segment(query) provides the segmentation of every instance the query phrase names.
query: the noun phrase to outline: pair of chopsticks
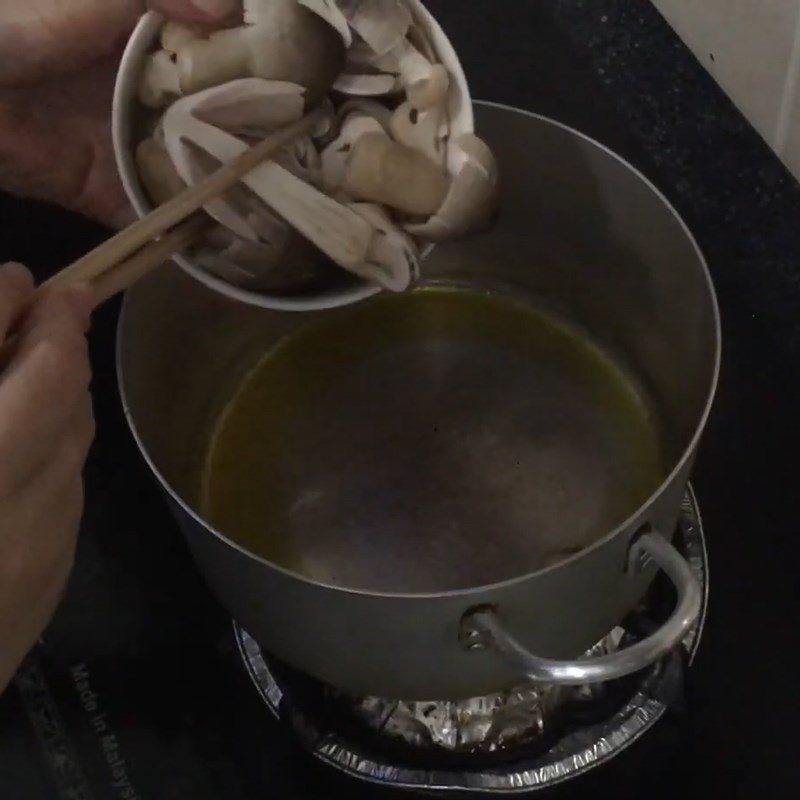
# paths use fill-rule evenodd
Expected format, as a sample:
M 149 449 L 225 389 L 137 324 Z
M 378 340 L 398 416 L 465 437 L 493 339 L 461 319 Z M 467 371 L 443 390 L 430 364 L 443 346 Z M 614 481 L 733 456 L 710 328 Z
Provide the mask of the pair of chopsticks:
M 115 294 L 126 289 L 197 239 L 210 223 L 207 217 L 199 213 L 203 206 L 230 189 L 244 176 L 294 140 L 310 132 L 321 119 L 323 111 L 317 108 L 298 121 L 267 137 L 235 159 L 119 233 L 53 276 L 43 284 L 41 288 L 64 287 L 80 284 L 90 284 L 94 290 L 96 304 L 100 304 Z
M 294 140 L 310 132 L 321 119 L 324 112 L 318 107 L 300 120 L 269 136 L 200 182 L 190 187 L 53 276 L 41 285 L 40 290 L 88 284 L 92 289 L 96 306 L 132 285 L 198 239 L 212 223 L 200 210 L 205 204 L 229 190 L 244 176 Z M 10 362 L 17 348 L 17 336 L 12 333 L 0 346 L 0 372 Z

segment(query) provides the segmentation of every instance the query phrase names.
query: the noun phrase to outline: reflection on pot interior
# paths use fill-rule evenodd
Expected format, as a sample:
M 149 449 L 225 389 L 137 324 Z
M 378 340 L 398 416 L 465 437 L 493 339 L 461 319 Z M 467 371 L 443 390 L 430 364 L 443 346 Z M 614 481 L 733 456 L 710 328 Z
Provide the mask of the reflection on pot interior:
M 578 551 L 625 520 L 655 491 L 666 475 L 661 433 L 650 404 L 632 379 L 581 330 L 534 303 L 502 293 L 439 284 L 396 296 L 383 296 L 299 327 L 269 350 L 239 388 L 219 420 L 209 448 L 204 477 L 203 511 L 218 530 L 251 552 L 312 579 L 341 587 L 388 592 L 433 592 L 478 586 L 520 575 L 560 560 L 557 554 Z

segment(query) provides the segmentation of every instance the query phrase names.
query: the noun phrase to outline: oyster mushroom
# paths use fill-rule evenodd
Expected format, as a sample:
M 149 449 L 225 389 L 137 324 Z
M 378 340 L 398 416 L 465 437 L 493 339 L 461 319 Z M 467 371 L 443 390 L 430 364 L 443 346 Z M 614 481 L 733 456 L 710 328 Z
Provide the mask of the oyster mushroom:
M 260 165 L 244 177 L 242 182 L 276 213 L 344 268 L 352 269 L 364 263 L 373 234 L 373 228 L 359 215 L 298 178 L 279 164 L 272 161 Z M 196 150 L 200 150 L 220 163 L 229 163 L 248 147 L 240 139 L 195 117 L 193 111 L 201 94 L 178 100 L 164 115 L 163 127 L 168 152 L 179 174 L 187 183 L 192 184 L 199 180 L 203 172 Z M 218 219 L 216 204 L 207 204 L 206 210 Z M 252 238 L 252 230 L 235 230 L 245 238 Z M 215 201 L 224 204 L 225 200 Z
M 408 102 L 415 108 L 419 110 L 427 110 L 438 104 L 443 103 L 446 98 L 450 84 L 450 79 L 447 69 L 441 64 L 432 62 L 407 40 L 403 40 L 391 53 L 397 60 L 399 74 L 407 95 Z
M 153 108 L 164 107 L 182 95 L 180 78 L 173 54 L 163 49 L 150 55 L 145 63 L 139 87 L 138 95 L 141 102 L 146 106 Z
M 352 32 L 347 20 L 335 1 L 336 0 L 297 0 L 300 4 L 319 16 L 323 19 L 339 33 L 342 38 L 345 47 L 349 48 L 353 42 Z
M 321 155 L 323 188 L 330 193 L 336 192 L 343 184 L 350 155 L 355 144 L 362 136 L 368 133 L 375 133 L 384 134 L 384 129 L 380 123 L 372 117 L 362 113 L 354 112 L 345 117 L 342 123 L 339 136 L 323 150 Z
M 419 277 L 419 252 L 412 238 L 394 225 L 384 209 L 377 205 L 365 203 L 354 203 L 349 206 L 367 220 L 376 231 L 367 255 L 363 276 L 391 291 L 405 291 Z
M 259 78 L 245 78 L 228 83 L 221 92 L 221 87 L 215 87 L 198 98 L 193 111 L 195 117 L 235 135 L 260 139 L 300 119 L 303 115 L 305 103 L 305 89 L 298 84 L 285 81 L 270 81 Z
M 473 134 L 463 134 L 450 143 L 453 160 L 458 166 L 446 197 L 440 208 L 427 222 L 406 224 L 404 228 L 412 236 L 431 241 L 439 241 L 460 236 L 479 229 L 489 222 L 496 209 L 498 200 L 498 170 L 496 161 L 490 149 L 483 141 Z
M 337 269 L 327 257 L 285 223 L 281 223 L 284 229 L 283 237 L 269 242 L 251 242 L 242 240 L 219 228 L 213 240 L 208 240 L 205 247 L 193 253 L 193 259 L 198 265 L 226 281 L 242 288 L 254 291 L 275 291 L 290 292 L 299 291 L 310 284 L 324 282 L 334 277 Z
M 383 55 L 397 46 L 406 36 L 412 22 L 411 13 L 402 0 L 340 0 L 340 6 L 349 24 L 376 54 Z
M 389 74 L 355 74 L 343 73 L 334 80 L 333 89 L 346 95 L 359 96 L 382 96 L 390 94 L 396 91 L 398 87 L 398 82 L 396 76 Z
M 193 185 L 218 166 L 222 160 L 210 149 L 198 144 L 196 136 L 215 132 L 238 135 L 254 133 L 260 138 L 301 118 L 303 113 L 302 87 L 286 82 L 267 81 L 257 78 L 247 78 L 209 89 L 177 102 L 165 113 L 161 126 L 163 138 L 172 163 L 183 181 Z M 259 237 L 246 217 L 251 208 L 242 197 L 241 186 L 210 202 L 204 208 L 212 218 L 244 239 L 254 241 Z M 285 156 L 290 162 L 292 157 L 290 153 Z M 239 142 L 241 148 L 247 147 L 243 142 Z
M 449 120 L 445 109 L 441 106 L 436 106 L 424 112 L 413 107 L 409 101 L 400 105 L 391 116 L 389 124 L 389 132 L 396 141 L 426 156 L 433 162 L 444 169 L 447 161 L 447 140 L 449 136 Z
M 338 116 L 340 120 L 344 120 L 351 114 L 355 112 L 366 115 L 379 122 L 383 129 L 387 131 L 389 130 L 392 115 L 392 111 L 384 104 L 368 98 L 354 98 L 343 103 L 338 110 Z
M 292 81 L 306 88 L 306 100 L 309 105 L 315 105 L 326 95 L 344 65 L 345 48 L 338 33 L 323 19 L 294 0 L 264 0 L 245 4 L 245 25 L 215 31 L 206 38 L 169 37 L 175 52 L 161 50 L 151 55 L 147 61 L 140 90 L 140 97 L 147 106 L 162 107 L 174 97 L 176 84 L 178 88 L 177 96 L 187 95 L 240 78 L 255 77 L 279 81 Z
M 138 172 L 145 190 L 153 204 L 157 206 L 164 204 L 179 194 L 186 188 L 186 184 L 177 172 L 163 143 L 154 138 L 148 138 L 139 143 L 136 149 L 135 158 Z
M 160 35 L 160 40 L 162 48 L 170 53 L 177 53 L 181 47 L 195 40 L 205 38 L 209 35 L 210 31 L 199 26 L 172 20 L 167 20 L 162 27 Z
M 450 182 L 446 173 L 423 155 L 390 139 L 384 132 L 363 134 L 354 144 L 347 163 L 342 189 L 354 199 L 384 205 L 409 215 L 429 217 L 438 211 L 447 196 Z

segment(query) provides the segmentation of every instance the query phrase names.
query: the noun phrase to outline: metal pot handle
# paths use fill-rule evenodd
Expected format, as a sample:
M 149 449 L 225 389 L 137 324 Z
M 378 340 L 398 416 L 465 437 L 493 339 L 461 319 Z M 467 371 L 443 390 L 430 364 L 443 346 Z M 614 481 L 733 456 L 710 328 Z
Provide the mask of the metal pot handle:
M 643 533 L 633 544 L 629 554 L 630 569 L 642 569 L 650 559 L 664 571 L 673 583 L 677 592 L 677 603 L 674 612 L 661 628 L 647 638 L 615 653 L 582 660 L 564 661 L 543 658 L 533 655 L 505 629 L 493 607 L 481 607 L 468 612 L 462 621 L 461 642 L 469 650 L 494 649 L 508 662 L 531 680 L 550 684 L 575 685 L 598 683 L 620 678 L 638 671 L 654 663 L 681 642 L 686 633 L 698 617 L 702 606 L 702 589 L 688 563 L 666 538 L 655 532 Z

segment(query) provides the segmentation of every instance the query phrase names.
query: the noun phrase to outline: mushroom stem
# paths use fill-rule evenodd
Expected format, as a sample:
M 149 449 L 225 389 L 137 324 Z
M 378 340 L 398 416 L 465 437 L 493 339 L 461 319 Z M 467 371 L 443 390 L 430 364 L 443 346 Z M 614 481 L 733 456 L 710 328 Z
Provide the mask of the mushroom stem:
M 157 206 L 164 204 L 179 194 L 186 188 L 186 184 L 179 175 L 164 145 L 155 139 L 149 138 L 142 141 L 136 149 L 135 156 L 138 172 L 145 190 L 153 204 Z
M 427 217 L 436 213 L 448 195 L 449 177 L 427 158 L 414 150 L 393 141 L 383 133 L 367 133 L 359 138 L 352 150 L 346 169 L 343 184 L 343 190 L 355 199 L 385 205 L 407 214 Z

